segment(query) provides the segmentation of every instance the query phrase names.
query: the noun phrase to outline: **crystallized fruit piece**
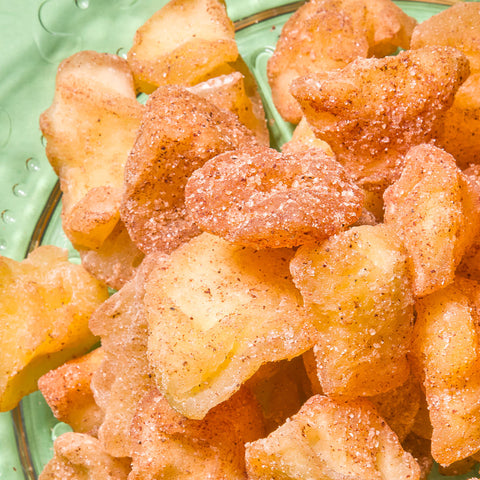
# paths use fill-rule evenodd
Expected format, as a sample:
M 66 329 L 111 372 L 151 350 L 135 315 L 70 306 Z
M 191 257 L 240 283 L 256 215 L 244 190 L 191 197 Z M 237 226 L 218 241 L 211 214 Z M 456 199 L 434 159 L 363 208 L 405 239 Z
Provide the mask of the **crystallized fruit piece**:
M 137 87 L 141 92 L 150 93 L 160 86 L 170 84 L 193 85 L 209 78 L 214 70 L 226 63 L 235 61 L 239 55 L 235 39 L 235 27 L 228 17 L 223 0 L 171 0 L 151 17 L 146 23 L 137 30 L 132 47 L 126 56 L 133 70 Z
M 312 346 L 313 328 L 303 308 L 300 294 L 293 284 L 287 267 L 293 252 L 286 249 L 273 249 L 255 250 L 230 244 L 218 237 L 204 233 L 180 247 L 167 257 L 161 258 L 147 281 L 145 299 L 149 329 L 148 350 L 150 363 L 156 375 L 158 386 L 174 409 L 189 418 L 200 419 L 214 406 L 226 400 L 266 362 L 294 358 Z
M 99 367 L 104 357 L 103 348 L 98 348 L 84 356 L 71 360 L 40 377 L 38 384 L 39 389 L 47 402 L 55 417 L 59 420 L 70 425 L 75 432 L 84 433 L 96 436 L 100 425 L 103 419 L 103 413 L 95 402 L 90 385 L 93 374 Z
M 423 296 L 447 285 L 454 280 L 455 270 L 467 248 L 472 245 L 479 228 L 480 210 L 480 198 L 478 193 L 456 165 L 453 157 L 441 149 L 426 144 L 412 148 L 406 156 L 404 169 L 400 178 L 384 193 L 385 211 L 385 222 L 393 227 L 402 238 L 413 264 L 414 292 L 416 296 Z
M 282 153 L 294 153 L 305 150 L 314 149 L 318 149 L 324 151 L 327 155 L 334 156 L 333 152 L 327 143 L 317 138 L 305 117 L 303 117 L 295 129 L 290 140 L 282 145 Z
M 326 395 L 370 396 L 382 393 L 399 386 L 407 380 L 409 373 L 407 358 L 413 329 L 413 299 L 406 252 L 402 243 L 391 227 L 380 224 L 375 226 L 359 226 L 338 234 L 318 246 L 301 246 L 292 261 L 290 269 L 295 283 L 302 293 L 306 306 L 310 308 L 318 334 L 314 351 L 316 357 L 318 374 L 323 391 Z
M 453 47 L 463 52 L 469 60 L 470 64 L 470 68 L 472 72 L 480 72 L 480 5 L 474 2 L 460 2 L 434 15 L 416 26 L 412 34 L 411 43 L 411 48 L 416 49 L 428 46 L 439 45 Z
M 105 240 L 100 248 L 94 250 L 79 248 L 78 250 L 82 262 L 82 266 L 96 278 L 115 290 L 119 290 L 122 286 L 133 278 L 137 269 L 143 260 L 144 254 L 135 245 L 130 238 L 123 222 L 119 221 L 115 227 Z
M 170 252 L 189 239 L 199 234 L 201 230 L 185 217 L 184 192 L 185 186 L 190 175 L 208 160 L 221 153 L 239 148 L 243 145 L 255 145 L 256 141 L 252 133 L 240 123 L 233 113 L 220 109 L 206 100 L 178 86 L 165 86 L 157 89 L 149 98 L 138 136 L 128 159 L 125 170 L 125 188 L 121 212 L 121 217 L 132 239 L 139 249 L 146 253 L 157 251 Z
M 421 49 L 405 51 L 397 55 L 379 59 L 357 59 L 341 70 L 299 78 L 292 85 L 292 93 L 300 103 L 309 123 L 317 136 L 328 143 L 339 160 L 360 184 L 370 190 L 383 190 L 400 175 L 404 156 L 410 148 L 438 137 L 446 110 L 452 105 L 456 91 L 469 75 L 468 60 L 460 51 L 449 47 L 426 47 Z
M 226 75 L 222 75 L 213 78 L 189 88 L 188 90 L 193 93 L 206 99 L 221 109 L 229 110 L 237 116 L 240 122 L 255 134 L 259 143 L 266 146 L 269 146 L 269 134 L 263 108 L 261 101 L 256 101 L 255 96 L 251 98 L 248 94 L 245 83 L 245 76 L 241 73 L 236 71 Z
M 273 479 L 292 480 L 310 480 L 314 479 L 337 480 L 355 480 L 359 479 L 384 480 L 420 480 L 420 468 L 411 455 L 403 450 L 397 437 L 375 410 L 369 401 L 360 399 L 348 401 L 335 400 L 321 395 L 316 395 L 308 400 L 297 414 L 267 437 L 247 445 L 246 462 L 250 480 L 269 480 Z
M 283 118 L 289 122 L 298 123 L 302 116 L 301 108 L 289 92 L 289 85 L 295 78 L 315 72 L 326 72 L 342 68 L 357 57 L 381 56 L 394 53 L 398 47 L 408 48 L 411 33 L 417 21 L 408 16 L 397 6 L 389 0 L 311 0 L 298 9 L 286 23 L 282 30 L 273 55 L 269 60 L 267 72 L 274 103 Z
M 118 56 L 86 51 L 70 56 L 60 64 L 57 75 L 55 95 L 52 106 L 40 116 L 40 127 L 47 141 L 46 154 L 52 166 L 59 177 L 62 194 L 62 220 L 65 233 L 76 247 L 98 248 L 115 226 L 119 218 L 119 204 L 123 185 L 124 167 L 129 152 L 132 147 L 141 118 L 143 107 L 136 100 L 132 74 L 126 61 Z
M 203 420 L 191 420 L 176 412 L 156 389 L 146 394 L 139 406 L 132 424 L 133 449 L 132 470 L 128 480 L 154 480 L 166 478 L 172 480 L 191 479 L 246 480 L 245 455 L 245 443 L 256 440 L 264 435 L 263 421 L 260 408 L 253 395 L 246 389 L 242 389 L 229 399 L 211 410 Z
M 145 277 L 148 273 L 150 264 L 147 258 L 142 264 L 134 278 L 96 310 L 90 321 L 90 326 L 93 332 L 100 336 L 105 357 L 100 367 L 94 374 L 92 380 L 92 388 L 96 402 L 104 413 L 104 419 L 99 429 L 99 438 L 106 452 L 115 457 L 124 457 L 131 456 L 132 448 L 129 435 L 131 423 L 138 403 L 146 392 L 154 385 L 146 354 L 148 330 L 143 303 Z
M 423 378 L 430 418 L 433 427 L 432 438 L 432 455 L 437 462 L 445 466 L 466 458 L 480 450 L 480 412 L 478 406 L 478 400 L 480 393 L 480 354 L 479 333 L 480 285 L 476 282 L 459 277 L 450 285 L 418 300 L 416 304 L 417 317 L 415 327 L 415 338 L 412 350 L 415 360 L 413 364 L 418 376 Z
M 405 383 L 384 393 L 367 397 L 372 403 L 382 417 L 396 434 L 402 442 L 412 430 L 417 418 L 421 403 L 423 394 L 421 390 L 419 382 L 411 375 Z M 316 357 L 313 348 L 305 353 L 302 357 L 313 394 L 323 394 L 323 391 L 318 374 Z
M 101 444 L 98 439 L 85 434 L 79 433 L 68 432 L 57 438 L 54 443 L 54 456 L 46 466 L 40 475 L 38 480 L 127 480 L 130 470 L 130 459 L 121 459 L 113 458 L 104 451 Z
M 460 166 L 464 169 L 470 163 L 480 163 L 480 136 L 478 132 L 480 128 L 480 97 L 478 93 L 480 89 L 480 4 L 473 2 L 460 2 L 422 22 L 413 31 L 411 48 L 421 48 L 425 46 L 441 45 L 454 47 L 463 52 L 469 60 L 471 75 L 458 91 L 453 104 L 446 114 L 443 129 L 438 138 L 438 144 L 454 156 Z
M 480 73 L 471 74 L 459 89 L 455 97 L 453 105 L 446 113 L 443 128 L 438 138 L 437 144 L 453 155 L 461 168 L 465 168 L 472 163 L 480 163 L 480 136 L 478 133 L 480 129 Z
M 283 154 L 266 147 L 253 147 L 219 155 L 194 172 L 188 182 L 185 191 L 188 215 L 202 230 L 219 235 L 230 242 L 255 248 L 266 248 L 291 247 L 321 241 L 355 223 L 362 213 L 363 193 L 348 177 L 341 166 L 331 157 L 318 150 L 311 150 L 290 154 Z
M 69 263 L 67 252 L 57 247 L 49 246 L 42 246 L 33 251 L 24 261 L 18 262 L 5 257 L 0 257 L 0 317 L 2 326 L 0 333 L 0 411 L 6 411 L 15 407 L 22 397 L 36 390 L 39 377 L 73 357 L 84 354 L 93 347 L 97 340 L 88 328 L 88 321 L 91 314 L 108 296 L 107 290 L 80 266 Z

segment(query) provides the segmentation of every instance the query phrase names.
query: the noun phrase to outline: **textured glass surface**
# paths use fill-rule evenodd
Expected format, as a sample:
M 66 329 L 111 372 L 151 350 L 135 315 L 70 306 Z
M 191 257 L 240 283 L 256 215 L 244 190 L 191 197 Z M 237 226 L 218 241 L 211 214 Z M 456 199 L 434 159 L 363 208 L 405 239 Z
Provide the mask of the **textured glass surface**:
M 0 70 L 2 74 L 0 85 L 0 254 L 16 259 L 22 259 L 30 248 L 40 243 L 57 245 L 69 249 L 72 260 L 77 256 L 61 230 L 59 194 L 56 178 L 44 155 L 44 145 L 38 125 L 38 117 L 50 104 L 53 96 L 55 73 L 59 61 L 78 50 L 91 49 L 124 55 L 129 49 L 135 30 L 167 1 L 162 0 L 53 0 L 19 2 L 0 0 Z M 51 456 L 53 440 L 68 428 L 54 419 L 39 392 L 24 399 L 18 409 L 0 415 L 0 480 L 34 479 Z M 228 13 L 237 24 L 237 36 L 240 52 L 255 75 L 261 90 L 272 134 L 272 145 L 279 146 L 289 138 L 293 127 L 281 119 L 273 107 L 266 78 L 266 64 L 283 25 L 289 15 L 289 0 L 227 0 Z M 420 2 L 398 1 L 399 5 L 409 14 L 421 21 L 444 9 L 444 5 Z M 429 478 L 436 479 L 443 478 L 435 470 Z M 471 474 L 448 478 L 469 479 Z

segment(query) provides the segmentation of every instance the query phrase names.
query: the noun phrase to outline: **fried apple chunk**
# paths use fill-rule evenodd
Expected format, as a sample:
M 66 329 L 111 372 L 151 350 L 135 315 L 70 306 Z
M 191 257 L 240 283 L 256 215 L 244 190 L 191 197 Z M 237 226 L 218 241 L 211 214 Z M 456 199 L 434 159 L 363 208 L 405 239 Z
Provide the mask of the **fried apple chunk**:
M 98 348 L 84 356 L 71 360 L 40 377 L 38 384 L 40 390 L 55 417 L 59 420 L 70 425 L 75 432 L 88 434 L 96 436 L 104 414 L 95 402 L 90 385 L 93 374 L 99 368 L 104 356 L 103 348 Z
M 480 393 L 480 360 L 479 331 L 480 285 L 474 281 L 458 277 L 452 284 L 416 301 L 417 317 L 415 327 L 415 338 L 412 350 L 416 361 L 413 364 L 423 379 L 432 427 L 432 454 L 435 460 L 442 465 L 446 466 L 470 456 L 480 450 L 480 414 L 478 406 L 478 400 Z
M 144 395 L 154 384 L 147 358 L 147 343 L 148 331 L 143 302 L 145 278 L 149 270 L 150 262 L 146 260 L 142 264 L 134 278 L 96 310 L 90 321 L 90 327 L 101 339 L 105 357 L 99 369 L 94 373 L 91 384 L 95 400 L 104 413 L 104 419 L 99 429 L 99 438 L 106 452 L 115 457 L 124 457 L 131 456 L 132 450 L 129 433 L 132 420 L 138 403 Z
M 38 479 L 41 480 L 126 480 L 130 471 L 130 463 L 129 459 L 121 459 L 113 458 L 104 451 L 101 444 L 98 439 L 85 434 L 79 433 L 68 432 L 57 438 L 54 443 L 54 456 L 44 468 Z
M 156 375 L 158 387 L 173 408 L 188 418 L 202 419 L 211 408 L 227 399 L 266 362 L 294 358 L 312 346 L 313 328 L 303 308 L 300 294 L 293 284 L 287 267 L 293 252 L 286 249 L 273 249 L 255 250 L 231 244 L 218 237 L 204 233 L 178 248 L 169 257 L 161 258 L 145 285 L 145 302 L 149 328 L 148 350 L 150 363 Z
M 289 85 L 295 78 L 315 72 L 326 72 L 342 68 L 358 57 L 382 56 L 394 53 L 398 47 L 408 48 L 411 33 L 417 21 L 408 16 L 390 0 L 311 0 L 299 8 L 284 25 L 273 55 L 268 62 L 267 74 L 272 91 L 272 98 L 277 109 L 284 119 L 297 124 L 303 116 L 299 105 L 289 92 Z
M 450 46 L 462 51 L 468 58 L 470 63 L 470 67 L 473 72 L 480 72 L 480 6 L 474 2 L 461 2 L 446 9 L 434 15 L 416 26 L 412 34 L 411 43 L 411 48 L 416 49 L 428 46 L 437 45 Z
M 419 480 L 420 470 L 418 465 L 411 455 L 403 450 L 397 437 L 375 410 L 372 404 L 366 400 L 340 401 L 319 395 L 310 398 L 296 415 L 266 438 L 247 444 L 246 451 L 247 471 L 251 480 L 291 479 L 300 480 L 322 479 L 329 480 L 343 479 L 348 480 L 364 479 Z
M 422 22 L 413 31 L 411 48 L 421 48 L 425 46 L 440 45 L 455 47 L 466 55 L 470 64 L 471 75 L 458 91 L 452 106 L 446 113 L 444 127 L 438 138 L 438 144 L 455 157 L 461 168 L 465 168 L 471 163 L 480 163 L 480 137 L 478 133 L 480 126 L 480 100 L 478 92 L 480 91 L 480 5 L 474 2 L 460 2 Z
M 406 156 L 404 169 L 399 180 L 386 190 L 384 195 L 385 211 L 385 222 L 391 225 L 403 239 L 413 263 L 414 294 L 419 297 L 429 294 L 453 282 L 456 268 L 459 264 L 465 251 L 473 242 L 480 225 L 480 196 L 456 165 L 455 160 L 451 155 L 436 147 L 425 144 L 412 148 Z
M 140 404 L 132 424 L 132 433 L 134 449 L 132 461 L 132 471 L 128 480 L 186 479 L 246 480 L 245 453 L 245 443 L 256 440 L 264 435 L 263 420 L 260 408 L 253 395 L 246 389 L 242 389 L 228 400 L 212 409 L 203 420 L 191 420 L 176 412 L 157 390 L 149 391 Z
M 327 155 L 334 156 L 333 152 L 327 143 L 317 138 L 305 117 L 302 117 L 301 121 L 296 127 L 289 141 L 282 145 L 282 153 L 295 153 L 302 150 L 317 149 L 324 151 Z
M 393 389 L 381 394 L 367 397 L 375 407 L 382 418 L 383 418 L 402 442 L 412 430 L 417 418 L 420 407 L 423 393 L 417 380 L 410 376 L 405 383 Z M 316 357 L 313 348 L 305 353 L 302 357 L 313 394 L 323 394 L 323 391 L 318 374 Z
M 207 80 L 187 89 L 191 92 L 206 99 L 221 109 L 229 110 L 236 115 L 241 123 L 254 133 L 258 141 L 262 145 L 269 146 L 269 134 L 261 100 L 255 104 L 255 99 L 248 96 L 244 81 L 245 77 L 240 72 L 236 71 L 227 75 L 223 75 Z
M 103 243 L 101 247 L 95 250 L 78 248 L 82 264 L 85 269 L 98 279 L 113 289 L 118 290 L 129 281 L 133 278 L 137 269 L 143 260 L 144 254 L 135 245 L 130 238 L 123 222 L 119 221 L 115 227 Z
M 443 129 L 438 138 L 438 145 L 441 146 L 455 157 L 457 163 L 462 169 L 473 163 L 480 163 L 480 138 L 478 134 L 480 130 L 480 72 L 470 75 L 463 85 L 461 86 L 456 95 L 452 106 L 446 113 Z
M 402 243 L 391 227 L 380 225 L 354 227 L 331 238 L 318 246 L 303 246 L 298 249 L 290 265 L 293 278 L 313 316 L 313 320 L 318 333 L 314 350 L 320 382 L 326 395 L 369 396 L 380 394 L 403 384 L 408 378 L 409 368 L 406 356 L 410 347 L 413 325 L 413 299 L 406 252 Z
M 2 353 L 0 357 L 0 411 L 7 411 L 15 407 L 22 397 L 37 390 L 37 381 L 42 375 L 73 357 L 81 355 L 90 350 L 97 340 L 88 328 L 88 321 L 91 314 L 108 296 L 107 290 L 80 266 L 69 263 L 67 252 L 57 247 L 49 246 L 42 246 L 33 251 L 25 260 L 19 262 L 0 256 L 0 315 L 2 327 L 0 331 L 0 346 Z
M 253 147 L 217 155 L 192 174 L 185 189 L 185 202 L 189 218 L 203 230 L 220 236 L 233 243 L 255 248 L 267 248 L 292 247 L 321 241 L 355 223 L 362 213 L 363 193 L 349 178 L 335 159 L 318 150 L 311 150 L 290 154 L 283 154 L 266 147 Z
M 300 103 L 309 123 L 317 136 L 328 143 L 340 162 L 360 185 L 370 190 L 383 190 L 400 175 L 403 164 L 403 157 L 411 147 L 437 138 L 442 126 L 445 112 L 452 105 L 456 91 L 469 75 L 468 59 L 460 52 L 450 47 L 426 47 L 421 49 L 405 51 L 397 55 L 379 59 L 357 59 L 341 70 L 323 74 L 311 75 L 297 79 L 292 85 L 292 93 Z
M 138 29 L 135 35 L 132 47 L 128 52 L 127 59 L 133 71 L 138 90 L 151 94 L 157 87 L 170 84 L 193 85 L 207 79 L 210 73 L 225 63 L 234 62 L 238 56 L 234 25 L 228 17 L 223 0 L 171 0 Z
M 200 230 L 185 216 L 184 193 L 185 186 L 190 175 L 211 158 L 226 151 L 234 150 L 245 144 L 249 145 L 256 144 L 253 134 L 241 124 L 233 113 L 220 109 L 206 100 L 178 86 L 165 86 L 157 89 L 149 98 L 146 111 L 136 140 L 125 169 L 125 188 L 121 211 L 121 217 L 127 228 L 132 239 L 139 249 L 146 253 L 157 251 L 170 252 L 189 239 L 199 234 Z
M 119 206 L 123 184 L 124 165 L 135 138 L 140 121 L 143 107 L 136 100 L 133 78 L 127 62 L 118 56 L 87 51 L 72 55 L 61 63 L 57 72 L 55 95 L 52 106 L 40 116 L 40 127 L 47 141 L 46 154 L 52 166 L 59 177 L 62 193 L 62 218 L 64 231 L 75 246 L 90 248 L 99 247 L 115 226 L 119 218 Z

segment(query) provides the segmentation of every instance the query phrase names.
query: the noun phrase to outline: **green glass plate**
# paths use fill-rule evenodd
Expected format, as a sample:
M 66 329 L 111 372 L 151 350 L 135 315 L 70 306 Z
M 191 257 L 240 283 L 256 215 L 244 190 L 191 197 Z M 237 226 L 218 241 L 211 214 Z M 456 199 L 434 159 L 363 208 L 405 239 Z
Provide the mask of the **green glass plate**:
M 27 252 L 39 244 L 52 244 L 69 249 L 71 260 L 79 258 L 62 232 L 60 217 L 60 193 L 56 178 L 44 154 L 44 143 L 38 125 L 39 114 L 50 105 L 53 97 L 56 68 L 62 59 L 79 50 L 89 49 L 124 55 L 129 49 L 135 30 L 167 1 L 165 0 L 31 0 L 27 2 L 0 0 L 0 69 L 2 73 L 0 88 L 0 254 L 18 260 L 24 258 Z M 278 147 L 290 138 L 293 127 L 282 120 L 273 106 L 266 77 L 266 63 L 272 52 L 283 25 L 292 12 L 303 3 L 284 0 L 226 0 L 230 17 L 236 22 L 239 50 L 256 77 L 262 94 L 272 136 L 272 146 Z M 55 420 L 40 393 L 37 392 L 25 398 L 14 411 L 0 414 L 0 480 L 34 480 L 51 457 L 53 440 L 69 427 Z M 396 1 L 398 5 L 410 15 L 421 21 L 443 10 L 450 2 L 440 0 L 434 3 L 410 1 Z M 448 478 L 466 479 L 479 470 L 477 466 L 469 474 Z M 435 468 L 429 479 L 444 479 Z

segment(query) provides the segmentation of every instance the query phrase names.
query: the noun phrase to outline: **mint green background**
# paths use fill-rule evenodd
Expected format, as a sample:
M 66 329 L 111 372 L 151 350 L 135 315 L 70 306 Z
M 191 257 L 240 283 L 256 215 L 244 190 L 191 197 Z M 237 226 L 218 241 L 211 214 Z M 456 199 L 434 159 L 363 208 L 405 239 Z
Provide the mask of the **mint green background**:
M 0 214 L 0 254 L 19 260 L 25 256 L 32 233 L 57 179 L 45 158 L 41 133 L 38 127 L 38 117 L 50 104 L 53 96 L 56 67 L 62 59 L 78 50 L 90 49 L 123 55 L 128 51 L 135 30 L 167 0 L 54 0 L 20 1 L 0 0 Z M 54 419 L 39 392 L 26 397 L 15 412 L 0 414 L 0 480 L 16 480 L 33 479 L 51 457 L 53 439 L 67 428 Z M 257 78 L 271 126 L 272 144 L 278 147 L 289 138 L 293 127 L 281 119 L 273 106 L 265 73 L 266 63 L 288 15 L 280 15 L 243 29 L 236 34 L 240 51 Z M 230 17 L 236 21 L 274 7 L 289 4 L 289 0 L 226 0 Z M 61 230 L 60 211 L 57 207 L 50 220 L 43 242 L 68 248 L 72 257 L 77 256 Z M 442 5 L 397 1 L 399 5 L 409 14 L 421 21 L 444 9 Z M 22 429 L 28 446 L 29 460 L 21 461 L 17 445 Z M 433 471 L 431 479 L 446 478 Z M 24 471 L 22 467 L 30 463 L 33 469 Z M 470 474 L 450 478 L 467 479 Z

